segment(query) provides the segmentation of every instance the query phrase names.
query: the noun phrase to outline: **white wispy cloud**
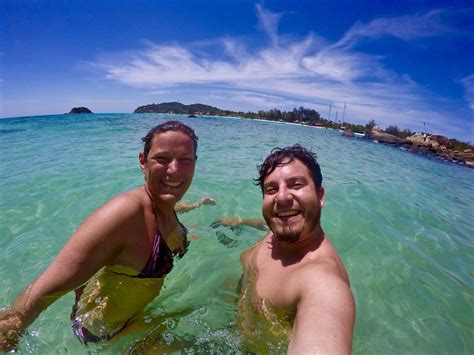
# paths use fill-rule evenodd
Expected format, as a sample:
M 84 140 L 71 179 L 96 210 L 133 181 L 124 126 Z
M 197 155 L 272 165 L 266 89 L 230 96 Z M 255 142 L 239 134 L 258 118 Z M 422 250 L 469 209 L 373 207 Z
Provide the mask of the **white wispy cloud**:
M 286 108 L 288 104 L 299 103 L 323 105 L 333 101 L 335 109 L 341 110 L 344 103 L 348 106 L 347 117 L 360 122 L 375 119 L 384 126 L 390 124 L 421 129 L 429 114 L 438 133 L 453 125 L 453 120 L 446 122 L 438 111 L 430 104 L 427 93 L 406 74 L 397 74 L 384 66 L 383 57 L 359 52 L 355 49 L 357 42 L 368 39 L 375 40 L 383 36 L 390 36 L 406 41 L 440 35 L 451 30 L 442 23 L 442 10 L 397 17 L 376 19 L 366 24 L 358 23 L 353 26 L 336 42 L 330 43 L 310 34 L 298 40 L 281 39 L 278 33 L 278 25 L 282 14 L 274 14 L 260 4 L 256 6 L 260 27 L 271 40 L 271 44 L 258 50 L 249 50 L 243 41 L 236 38 L 224 37 L 212 42 L 213 46 L 220 45 L 221 51 L 214 57 L 203 54 L 202 50 L 180 44 L 163 44 L 149 42 L 145 48 L 118 62 L 103 60 L 96 64 L 105 72 L 106 78 L 132 86 L 161 92 L 195 85 L 213 90 L 215 97 L 221 96 L 262 108 Z M 473 76 L 461 80 L 466 89 L 466 98 L 472 103 Z
M 366 24 L 358 22 L 337 42 L 336 46 L 346 46 L 355 44 L 364 39 L 377 39 L 386 36 L 392 36 L 407 41 L 423 38 L 439 36 L 441 34 L 452 32 L 453 30 L 444 24 L 442 19 L 443 11 L 439 10 L 433 10 L 425 14 L 413 14 L 402 16 L 387 18 L 382 18 L 376 19 Z
M 269 11 L 263 7 L 263 4 L 257 4 L 256 7 L 258 15 L 259 20 L 259 24 L 263 30 L 264 30 L 271 40 L 273 45 L 278 45 L 278 28 L 280 19 L 283 14 L 275 13 Z
M 469 106 L 473 111 L 474 109 L 474 74 L 472 74 L 468 76 L 461 79 L 460 82 L 463 86 L 465 91 L 465 95 L 464 96 L 469 105 Z

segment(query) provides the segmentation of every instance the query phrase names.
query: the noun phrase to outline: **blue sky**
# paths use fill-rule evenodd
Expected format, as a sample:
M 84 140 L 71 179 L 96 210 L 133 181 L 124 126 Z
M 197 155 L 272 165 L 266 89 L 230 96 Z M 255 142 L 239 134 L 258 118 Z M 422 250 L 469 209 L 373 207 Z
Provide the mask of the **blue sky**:
M 0 5 L 0 117 L 9 117 L 63 113 L 75 106 L 87 106 L 94 112 L 131 112 L 140 105 L 169 101 L 209 104 L 224 109 L 243 111 L 277 108 L 287 110 L 301 106 L 315 109 L 328 119 L 330 101 L 332 105 L 331 119 L 342 119 L 346 103 L 345 121 L 364 124 L 373 119 L 383 128 L 392 125 L 413 130 L 425 130 L 474 143 L 474 6 L 472 1 L 340 1 L 271 1 L 259 2 L 243 0 L 201 1 L 157 1 L 131 0 L 75 1 L 3 0 Z

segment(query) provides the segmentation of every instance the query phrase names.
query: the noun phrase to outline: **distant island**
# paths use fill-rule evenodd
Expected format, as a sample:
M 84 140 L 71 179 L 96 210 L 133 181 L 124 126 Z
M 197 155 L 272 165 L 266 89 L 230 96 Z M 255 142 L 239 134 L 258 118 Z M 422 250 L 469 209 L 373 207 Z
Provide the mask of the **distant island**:
M 84 114 L 93 113 L 88 108 L 84 107 L 73 107 L 69 113 L 70 114 Z
M 383 130 L 379 128 L 374 120 L 370 120 L 365 126 L 363 125 L 325 119 L 315 110 L 302 107 L 295 108 L 291 111 L 282 111 L 274 108 L 268 111 L 248 112 L 239 112 L 221 109 L 211 106 L 197 103 L 188 105 L 177 102 L 156 103 L 138 107 L 133 113 L 154 113 L 185 114 L 192 118 L 196 115 L 228 116 L 284 122 L 314 126 L 322 128 L 336 129 L 342 132 L 345 137 L 353 137 L 355 133 L 370 140 L 399 147 L 408 151 L 436 157 L 441 159 L 474 168 L 474 146 L 468 143 L 448 138 L 444 136 L 422 132 L 415 133 L 408 129 L 401 130 L 396 126 L 390 126 Z
M 181 114 L 196 115 L 194 114 L 205 115 L 219 115 L 217 116 L 228 115 L 225 111 L 219 109 L 208 105 L 198 104 L 185 105 L 178 102 L 171 102 L 169 103 L 151 104 L 138 107 L 133 113 L 160 113 Z M 229 113 L 232 111 L 226 111 Z

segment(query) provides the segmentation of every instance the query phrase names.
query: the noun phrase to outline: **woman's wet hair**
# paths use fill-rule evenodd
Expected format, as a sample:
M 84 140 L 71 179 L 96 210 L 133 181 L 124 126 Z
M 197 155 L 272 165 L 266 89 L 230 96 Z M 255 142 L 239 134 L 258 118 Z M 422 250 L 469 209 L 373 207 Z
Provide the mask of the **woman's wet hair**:
M 256 185 L 260 186 L 263 193 L 264 180 L 269 175 L 278 167 L 289 164 L 296 159 L 302 162 L 309 170 L 316 188 L 320 188 L 322 184 L 322 176 L 319 164 L 317 162 L 315 153 L 310 150 L 303 147 L 298 144 L 292 146 L 283 148 L 274 148 L 269 156 L 265 159 L 263 163 L 257 167 L 260 176 L 254 180 Z
M 141 139 L 144 143 L 143 153 L 146 160 L 151 147 L 151 143 L 154 136 L 158 134 L 163 133 L 170 131 L 174 131 L 183 133 L 193 140 L 194 146 L 194 152 L 195 160 L 197 160 L 197 151 L 198 143 L 197 145 L 198 138 L 192 128 L 186 125 L 179 121 L 175 120 L 171 120 L 160 124 L 151 129 L 147 134 L 147 135 Z

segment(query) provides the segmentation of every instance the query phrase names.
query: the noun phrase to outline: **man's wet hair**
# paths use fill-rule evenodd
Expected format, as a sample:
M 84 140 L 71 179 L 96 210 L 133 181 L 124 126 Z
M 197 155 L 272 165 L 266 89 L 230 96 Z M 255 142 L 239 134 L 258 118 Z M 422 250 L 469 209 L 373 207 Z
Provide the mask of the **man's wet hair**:
M 263 163 L 257 167 L 260 176 L 254 180 L 256 185 L 260 186 L 263 193 L 264 188 L 264 180 L 269 175 L 278 167 L 286 165 L 290 163 L 296 159 L 302 162 L 309 170 L 316 188 L 320 188 L 322 184 L 322 177 L 320 167 L 316 159 L 316 154 L 310 150 L 305 148 L 298 144 L 292 146 L 283 148 L 274 148 L 269 156 L 265 159 Z
M 179 121 L 175 120 L 171 120 L 160 124 L 151 129 L 147 134 L 147 135 L 141 139 L 144 143 L 143 153 L 146 160 L 149 152 L 151 148 L 151 143 L 154 136 L 158 134 L 163 133 L 170 131 L 174 131 L 183 133 L 193 140 L 194 146 L 194 150 L 195 160 L 197 160 L 197 156 L 198 138 L 192 128 Z

